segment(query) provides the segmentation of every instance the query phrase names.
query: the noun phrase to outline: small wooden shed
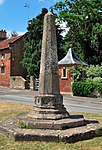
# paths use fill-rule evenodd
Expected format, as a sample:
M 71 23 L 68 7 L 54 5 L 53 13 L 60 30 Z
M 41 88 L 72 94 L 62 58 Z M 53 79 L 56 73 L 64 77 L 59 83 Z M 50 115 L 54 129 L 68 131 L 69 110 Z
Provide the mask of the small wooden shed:
M 78 58 L 74 52 L 75 51 L 71 48 L 70 47 L 66 55 L 63 59 L 58 62 L 59 67 L 58 71 L 60 80 L 60 92 L 64 94 L 72 94 L 72 85 L 71 87 L 73 80 L 73 75 L 70 68 L 75 67 L 79 65 L 83 66 L 87 66 L 87 64 L 82 61 Z

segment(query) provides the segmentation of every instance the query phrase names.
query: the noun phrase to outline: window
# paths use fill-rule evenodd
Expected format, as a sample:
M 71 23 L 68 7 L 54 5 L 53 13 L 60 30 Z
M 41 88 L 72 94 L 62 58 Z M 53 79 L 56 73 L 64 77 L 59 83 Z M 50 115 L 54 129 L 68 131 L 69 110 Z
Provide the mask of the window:
M 67 78 L 67 72 L 66 67 L 63 67 L 62 70 L 62 78 Z
M 0 73 L 5 73 L 5 67 L 3 66 L 1 67 L 0 68 Z
M 0 55 L 0 59 L 3 60 L 5 58 L 5 54 L 3 53 L 1 54 Z

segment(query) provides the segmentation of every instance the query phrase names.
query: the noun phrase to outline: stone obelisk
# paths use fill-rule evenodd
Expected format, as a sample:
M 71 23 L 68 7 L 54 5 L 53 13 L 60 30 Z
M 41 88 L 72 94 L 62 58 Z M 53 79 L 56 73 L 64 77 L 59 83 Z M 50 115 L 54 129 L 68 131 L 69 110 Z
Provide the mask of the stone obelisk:
M 30 113 L 26 113 L 20 114 L 15 117 L 10 118 L 2 122 L 0 122 L 0 133 L 3 133 L 7 135 L 16 141 L 45 141 L 64 142 L 68 142 L 70 143 L 79 141 L 89 139 L 96 136 L 102 136 L 102 128 L 98 125 L 96 125 L 97 121 L 93 120 L 85 120 L 83 116 L 83 115 L 69 115 L 63 105 L 63 98 L 59 90 L 58 68 L 57 61 L 57 51 L 56 36 L 56 32 L 54 22 L 54 16 L 52 13 L 48 13 L 45 17 L 44 22 L 44 28 L 42 44 L 42 50 L 41 63 L 40 76 L 39 91 L 38 95 L 35 99 L 33 109 Z M 21 128 L 23 127 L 24 129 Z
M 50 12 L 45 15 L 44 20 L 43 33 L 42 46 L 41 61 L 40 72 L 39 85 L 38 96 L 35 97 L 35 99 L 33 109 L 28 115 L 28 117 L 36 119 L 60 119 L 69 117 L 69 115 L 65 108 L 63 104 L 63 97 L 60 93 L 59 82 L 58 69 L 57 50 L 56 30 L 55 23 L 55 16 Z

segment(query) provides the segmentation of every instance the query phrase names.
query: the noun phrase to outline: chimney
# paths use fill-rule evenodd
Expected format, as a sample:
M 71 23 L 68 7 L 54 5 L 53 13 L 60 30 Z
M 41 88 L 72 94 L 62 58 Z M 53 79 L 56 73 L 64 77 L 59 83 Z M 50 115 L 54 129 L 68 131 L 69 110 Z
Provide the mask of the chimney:
M 7 38 L 6 35 L 6 30 L 0 30 L 0 41 L 2 41 L 6 39 Z

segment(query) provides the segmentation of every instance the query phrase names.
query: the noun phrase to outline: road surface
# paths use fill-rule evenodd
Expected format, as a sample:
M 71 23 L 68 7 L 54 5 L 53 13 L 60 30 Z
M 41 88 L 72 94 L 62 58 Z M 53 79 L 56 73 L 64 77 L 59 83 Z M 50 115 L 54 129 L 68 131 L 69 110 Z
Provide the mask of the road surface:
M 102 114 L 102 98 L 94 98 L 80 97 L 65 95 L 63 96 L 64 104 L 64 105 L 68 111 L 69 112 L 82 112 L 91 113 Z M 7 101 L 15 102 L 20 103 L 33 105 L 34 98 L 37 94 L 37 91 L 25 90 L 18 90 L 6 88 L 0 87 L 0 100 Z

